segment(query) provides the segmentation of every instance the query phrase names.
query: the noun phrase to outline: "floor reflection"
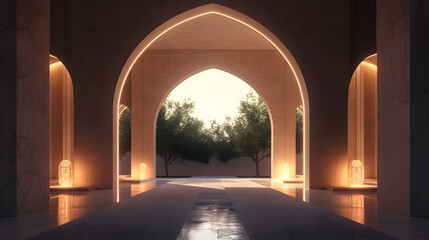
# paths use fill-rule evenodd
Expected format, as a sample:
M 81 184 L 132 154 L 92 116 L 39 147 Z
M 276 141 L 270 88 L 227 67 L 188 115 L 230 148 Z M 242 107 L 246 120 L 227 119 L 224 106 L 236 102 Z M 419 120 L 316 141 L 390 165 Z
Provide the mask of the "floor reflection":
M 221 179 L 215 180 L 212 178 L 195 182 L 203 189 L 204 194 L 208 191 L 216 191 L 225 192 L 220 189 L 235 187 L 268 187 L 294 197 L 373 228 L 400 239 L 429 239 L 429 218 L 412 218 L 391 213 L 377 211 L 377 192 L 358 193 L 334 192 L 325 190 L 303 189 L 302 184 L 292 184 L 274 183 L 269 179 L 256 178 L 236 179 Z M 13 218 L 0 218 L 0 239 L 26 239 L 49 229 L 68 222 L 108 206 L 124 200 L 168 182 L 184 185 L 192 184 L 189 179 L 160 178 L 156 182 L 136 183 L 120 183 L 118 190 L 100 190 L 85 192 L 51 193 L 50 204 L 51 209 Z M 236 213 L 230 210 L 231 206 L 206 201 L 205 204 L 197 205 L 196 215 L 190 215 L 190 219 L 197 219 L 192 227 L 184 227 L 186 236 L 192 236 L 196 239 L 202 239 L 201 234 L 215 236 L 217 228 L 224 227 L 233 233 L 237 232 L 238 227 L 235 223 Z M 205 214 L 212 217 L 206 219 Z M 205 201 L 202 194 L 201 201 Z M 225 204 L 229 202 L 224 199 Z
M 111 190 L 100 190 L 85 192 L 80 191 L 64 193 L 51 193 L 50 202 L 50 227 L 55 227 L 66 223 L 113 204 L 117 202 L 117 198 L 120 201 L 127 199 L 154 188 L 158 185 L 165 183 L 161 181 L 150 181 L 152 182 L 138 183 L 119 183 L 119 189 Z
M 221 239 L 225 240 L 232 239 L 237 239 L 247 240 L 249 238 L 243 226 L 239 220 L 238 215 L 235 210 L 232 203 L 228 198 L 226 192 L 222 190 L 206 189 L 201 192 L 188 218 L 184 224 L 180 233 L 177 239 L 180 240 L 202 240 Z
M 270 182 L 269 184 L 271 188 L 304 201 L 323 208 L 327 210 L 365 225 L 375 228 L 377 224 L 377 192 L 352 193 L 342 192 L 340 193 L 323 190 L 313 190 L 303 189 L 303 184 L 293 184 L 277 182 Z

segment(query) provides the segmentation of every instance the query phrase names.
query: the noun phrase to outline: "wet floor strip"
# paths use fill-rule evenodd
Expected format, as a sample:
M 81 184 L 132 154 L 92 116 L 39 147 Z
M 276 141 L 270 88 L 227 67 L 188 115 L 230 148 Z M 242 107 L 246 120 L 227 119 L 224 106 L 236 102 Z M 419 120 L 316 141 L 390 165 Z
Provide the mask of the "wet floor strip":
M 201 192 L 194 206 L 182 228 L 177 240 L 184 240 L 203 239 L 207 240 L 212 239 L 233 240 L 248 240 L 249 238 L 241 222 L 238 218 L 238 215 L 232 203 L 229 199 L 225 190 L 204 189 Z

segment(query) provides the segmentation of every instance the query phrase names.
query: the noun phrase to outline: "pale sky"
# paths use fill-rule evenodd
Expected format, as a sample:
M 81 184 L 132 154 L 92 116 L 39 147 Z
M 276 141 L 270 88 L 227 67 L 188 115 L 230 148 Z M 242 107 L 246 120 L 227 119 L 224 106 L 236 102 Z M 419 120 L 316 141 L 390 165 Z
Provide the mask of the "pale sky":
M 226 72 L 216 69 L 209 69 L 196 74 L 190 77 L 177 86 L 170 94 L 168 98 L 172 100 L 179 101 L 190 97 L 195 103 L 195 113 L 193 115 L 205 122 L 206 127 L 210 127 L 211 120 L 216 120 L 217 123 L 221 123 L 225 121 L 225 116 L 230 116 L 233 118 L 238 113 L 237 108 L 240 102 L 246 95 L 250 91 L 254 91 L 250 86 L 239 78 Z

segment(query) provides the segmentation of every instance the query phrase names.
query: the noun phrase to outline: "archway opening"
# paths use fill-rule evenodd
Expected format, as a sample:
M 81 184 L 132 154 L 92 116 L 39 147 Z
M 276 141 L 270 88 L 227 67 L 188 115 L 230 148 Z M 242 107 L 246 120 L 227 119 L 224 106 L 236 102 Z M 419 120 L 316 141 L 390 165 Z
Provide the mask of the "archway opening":
M 119 171 L 120 175 L 125 176 L 131 176 L 131 111 L 126 105 L 122 104 L 120 108 L 119 129 L 119 145 L 120 157 L 119 162 Z
M 368 57 L 358 65 L 353 75 L 349 86 L 348 109 L 348 182 L 349 186 L 361 186 L 365 184 L 372 185 L 377 185 L 377 55 L 375 54 Z
M 57 185 L 69 187 L 73 185 L 74 176 L 73 169 L 74 135 L 74 101 L 72 80 L 68 71 L 62 62 L 54 56 L 50 55 L 50 125 L 50 181 L 53 186 Z
M 296 125 L 295 129 L 296 133 L 296 176 L 300 178 L 302 178 L 304 174 L 303 163 L 303 144 L 304 146 L 303 136 L 304 132 L 303 131 L 303 123 L 304 119 L 303 110 L 302 106 L 299 106 L 296 110 Z
M 163 103 L 158 115 L 156 129 L 157 169 L 157 176 L 161 177 L 170 176 L 214 176 L 271 177 L 271 123 L 267 107 L 256 91 L 244 81 L 234 75 L 218 69 L 212 68 L 195 74 L 186 79 L 173 89 Z
M 273 179 L 283 179 L 287 171 L 286 177 L 296 176 L 295 159 L 296 154 L 295 143 L 290 149 L 286 149 L 288 139 L 285 135 L 286 121 L 295 129 L 295 112 L 297 106 L 302 105 L 304 114 L 303 125 L 303 171 L 306 188 L 309 183 L 309 173 L 308 152 L 309 140 L 308 136 L 309 120 L 308 96 L 303 78 L 298 66 L 290 53 L 276 37 L 261 25 L 244 15 L 227 8 L 214 4 L 208 4 L 181 14 L 160 26 L 141 42 L 128 59 L 121 73 L 115 93 L 114 106 L 114 121 L 118 123 L 118 118 L 119 102 L 126 82 L 134 83 L 134 79 L 138 79 L 158 66 L 167 66 L 178 71 L 172 76 L 170 71 L 162 71 L 152 78 L 145 78 L 131 88 L 149 92 L 150 98 L 144 98 L 140 101 L 146 104 L 146 110 L 155 113 L 146 121 L 151 127 L 142 126 L 143 134 L 149 138 L 145 142 L 150 144 L 141 148 L 142 154 L 137 158 L 139 163 L 132 167 L 132 176 L 139 176 L 139 167 L 141 163 L 145 163 L 148 170 L 146 174 L 147 178 L 153 178 L 155 174 L 154 157 L 155 153 L 154 138 L 154 125 L 158 110 L 163 100 L 171 90 L 179 83 L 178 79 L 183 79 L 210 66 L 227 70 L 231 68 L 235 75 L 247 81 L 260 95 L 270 108 L 274 129 L 277 123 L 283 123 L 278 132 L 273 129 L 273 133 L 283 133 L 273 137 L 272 159 L 276 159 L 272 164 L 271 175 Z M 115 181 L 118 173 L 118 124 L 114 127 L 114 144 Z M 292 114 L 287 115 L 293 120 L 286 120 L 286 100 L 279 96 L 287 96 L 287 91 L 298 100 L 290 106 Z M 258 64 L 266 69 L 249 77 L 246 69 L 251 68 Z M 198 53 L 199 62 L 186 69 L 181 63 L 194 59 Z M 282 167 L 289 160 L 293 166 L 286 171 Z M 157 81 L 157 86 L 162 88 L 155 91 L 150 80 Z M 237 51 L 247 51 L 247 56 L 237 57 Z M 273 61 L 268 63 L 261 61 L 263 55 Z M 133 102 L 132 114 L 137 112 L 136 107 Z M 293 159 L 287 158 L 288 152 L 292 152 Z M 187 61 L 178 61 L 178 57 L 185 57 Z M 215 59 L 220 55 L 224 57 L 222 61 Z M 225 57 L 227 52 L 231 53 L 230 57 Z M 296 132 L 288 131 L 294 136 Z M 271 77 L 265 74 L 272 72 Z M 135 88 L 139 83 L 143 86 Z M 237 66 L 233 64 L 227 61 L 233 61 Z M 201 57 L 202 52 L 205 56 Z

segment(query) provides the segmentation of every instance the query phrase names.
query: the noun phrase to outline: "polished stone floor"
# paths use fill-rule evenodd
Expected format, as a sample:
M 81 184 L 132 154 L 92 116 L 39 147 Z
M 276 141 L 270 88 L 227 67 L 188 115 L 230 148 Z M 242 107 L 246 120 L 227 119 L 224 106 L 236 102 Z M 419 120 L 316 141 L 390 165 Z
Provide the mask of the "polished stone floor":
M 228 191 L 229 197 L 225 193 L 224 189 L 250 189 L 248 194 L 267 189 L 272 189 L 293 197 L 365 225 L 399 239 L 429 239 L 429 218 L 413 218 L 377 211 L 376 193 L 340 193 L 323 190 L 303 190 L 302 184 L 285 184 L 272 182 L 268 179 L 257 179 L 223 178 L 219 179 L 207 178 L 191 178 L 189 179 L 157 179 L 157 181 L 143 183 L 139 184 L 121 183 L 119 190 L 102 190 L 61 194 L 56 193 L 51 194 L 51 208 L 48 210 L 16 218 L 0 218 L 0 233 L 3 239 L 26 239 L 52 228 L 97 211 L 117 202 L 122 202 L 143 192 L 162 186 L 167 183 L 171 186 L 192 187 L 199 192 L 188 193 L 196 199 L 188 198 L 187 211 L 183 210 L 181 214 L 184 218 L 176 220 L 181 224 L 176 224 L 177 233 L 174 238 L 183 239 L 191 239 L 204 231 L 206 236 L 217 236 L 212 239 L 227 239 L 215 234 L 220 232 L 229 231 L 233 237 L 235 232 L 237 237 L 229 239 L 248 239 L 246 231 L 239 219 L 239 215 L 244 217 L 249 210 L 243 210 L 245 199 L 235 200 L 235 207 L 230 198 L 232 196 L 236 196 L 234 191 Z M 139 198 L 151 199 L 151 194 L 140 194 Z M 206 221 L 195 221 L 196 216 L 201 218 Z M 237 205 L 241 208 L 241 215 L 236 210 Z M 253 223 L 244 221 L 249 227 Z M 217 216 L 214 218 L 208 218 L 203 216 Z M 253 237 L 258 233 L 252 230 Z M 229 223 L 224 222 L 229 219 Z
M 182 228 L 177 240 L 198 240 L 202 239 L 209 240 L 223 239 L 248 240 L 249 238 L 244 228 L 232 203 L 224 190 L 212 189 L 203 189 L 200 194 L 192 210 Z

